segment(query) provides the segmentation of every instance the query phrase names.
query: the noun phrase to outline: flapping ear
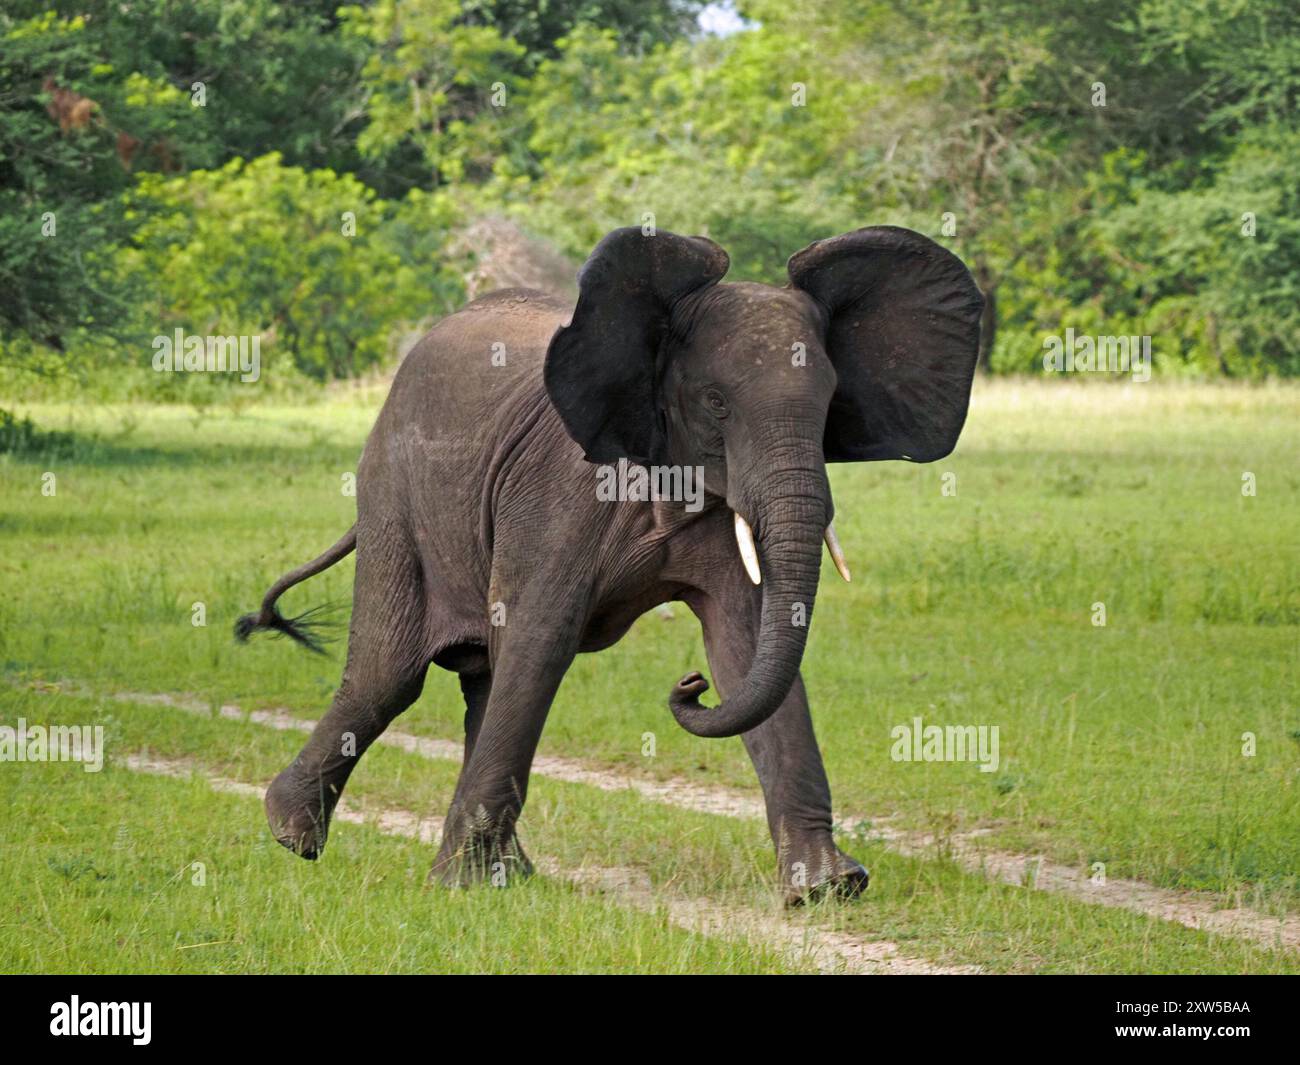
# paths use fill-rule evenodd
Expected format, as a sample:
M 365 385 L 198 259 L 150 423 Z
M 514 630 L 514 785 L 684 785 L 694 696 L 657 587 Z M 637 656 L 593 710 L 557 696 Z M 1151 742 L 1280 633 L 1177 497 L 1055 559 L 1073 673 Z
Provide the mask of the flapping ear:
M 927 463 L 951 453 L 965 420 L 976 362 L 983 298 L 965 265 L 951 252 L 918 233 L 896 226 L 868 227 L 811 245 L 788 260 L 790 283 L 817 299 L 828 315 L 826 349 L 839 379 L 827 419 L 824 448 L 826 461 L 867 461 L 898 458 Z
M 664 416 L 656 399 L 658 356 L 669 326 L 673 306 L 681 297 L 720 280 L 730 264 L 725 250 L 704 237 L 684 237 L 661 231 L 652 236 L 633 226 L 611 232 L 598 244 L 578 275 L 579 298 L 570 324 L 559 329 L 551 340 L 544 366 L 544 384 L 571 437 L 582 447 L 589 462 L 611 462 L 623 457 L 644 464 L 666 461 Z

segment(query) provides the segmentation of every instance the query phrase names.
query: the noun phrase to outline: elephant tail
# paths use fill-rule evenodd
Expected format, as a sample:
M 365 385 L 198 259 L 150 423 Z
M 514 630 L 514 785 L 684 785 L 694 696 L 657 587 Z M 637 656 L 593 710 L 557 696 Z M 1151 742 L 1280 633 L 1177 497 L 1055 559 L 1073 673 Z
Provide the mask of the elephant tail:
M 319 616 L 322 608 L 315 608 L 293 618 L 285 618 L 275 607 L 276 600 L 291 587 L 329 568 L 350 554 L 356 547 L 356 524 L 344 536 L 318 557 L 282 576 L 269 590 L 263 600 L 259 612 L 241 616 L 235 624 L 234 632 L 237 639 L 244 643 L 253 632 L 270 630 L 289 637 L 296 642 L 317 653 L 324 653 L 322 639 L 318 634 L 323 622 Z

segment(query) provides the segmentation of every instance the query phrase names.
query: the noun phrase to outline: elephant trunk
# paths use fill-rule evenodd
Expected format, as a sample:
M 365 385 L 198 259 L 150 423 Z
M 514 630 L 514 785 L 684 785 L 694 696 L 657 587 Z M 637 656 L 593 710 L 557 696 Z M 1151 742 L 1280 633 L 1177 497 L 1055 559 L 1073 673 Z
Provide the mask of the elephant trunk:
M 669 704 L 676 721 L 689 732 L 700 737 L 724 737 L 742 734 L 762 724 L 779 708 L 792 687 L 800 667 L 818 585 L 822 546 L 829 515 L 829 490 L 821 464 L 814 468 L 802 468 L 764 479 L 761 499 L 751 514 L 761 568 L 762 608 L 755 654 L 745 678 L 715 709 L 701 705 L 697 699 L 710 685 L 697 671 L 682 678 L 670 693 Z

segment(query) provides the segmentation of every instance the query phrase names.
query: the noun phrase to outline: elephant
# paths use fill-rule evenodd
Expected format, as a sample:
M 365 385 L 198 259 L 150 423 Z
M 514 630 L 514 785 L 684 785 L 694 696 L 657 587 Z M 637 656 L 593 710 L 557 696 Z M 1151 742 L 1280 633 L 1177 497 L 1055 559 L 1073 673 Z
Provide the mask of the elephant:
M 403 359 L 356 470 L 356 524 L 332 548 L 274 583 L 257 613 L 238 619 L 236 636 L 272 630 L 319 650 L 311 616 L 285 618 L 275 605 L 283 591 L 357 551 L 352 614 L 341 684 L 298 756 L 269 786 L 264 805 L 275 839 L 305 859 L 321 854 L 333 809 L 358 758 L 419 695 L 430 663 L 457 673 L 465 704 L 463 762 L 429 880 L 451 886 L 508 882 L 532 872 L 516 832 L 535 752 L 559 683 L 577 654 L 609 648 L 644 613 L 666 602 L 681 601 L 698 617 L 720 702 L 703 704 L 709 681 L 693 670 L 672 685 L 667 704 L 678 725 L 700 737 L 741 736 L 759 778 L 785 903 L 862 893 L 870 874 L 833 841 L 831 796 L 800 670 L 818 586 L 824 541 L 845 581 L 851 577 L 835 534 L 827 463 L 886 460 L 933 461 L 951 453 L 966 418 L 977 356 L 983 297 L 961 259 L 916 231 L 877 225 L 815 242 L 789 259 L 785 286 L 723 281 L 730 257 L 711 239 L 624 227 L 602 238 L 579 273 L 576 307 L 535 290 L 509 289 L 482 296 L 437 323 Z M 703 479 L 696 506 L 671 498 L 601 498 L 601 479 L 618 464 L 623 470 L 695 470 Z

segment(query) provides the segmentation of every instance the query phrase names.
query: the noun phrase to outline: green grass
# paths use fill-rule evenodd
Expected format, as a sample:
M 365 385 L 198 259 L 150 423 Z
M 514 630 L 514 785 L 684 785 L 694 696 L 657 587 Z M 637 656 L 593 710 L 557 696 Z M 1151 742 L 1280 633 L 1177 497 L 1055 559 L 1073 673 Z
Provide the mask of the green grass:
M 337 823 L 321 862 L 299 862 L 269 840 L 259 802 L 212 792 L 202 781 L 140 777 L 110 765 L 97 775 L 72 765 L 30 765 L 8 777 L 11 816 L 0 836 L 0 882 L 14 905 L 0 933 L 0 955 L 11 969 L 131 971 L 800 971 L 756 944 L 734 944 L 677 931 L 661 916 L 638 916 L 544 876 L 509 891 L 448 892 L 423 886 L 431 848 L 348 823 Z M 816 907 L 783 919 L 895 941 L 909 954 L 953 965 L 978 965 L 991 972 L 1300 972 L 1300 958 L 1115 911 L 988 882 L 947 862 L 899 857 L 875 845 L 857 847 L 877 876 L 868 901 Z M 754 822 L 667 809 L 627 793 L 609 794 L 540 777 L 533 783 L 523 841 L 530 852 L 575 868 L 589 864 L 631 867 L 644 873 L 663 898 L 684 895 L 779 915 L 766 831 Z M 9 708 L 26 719 L 103 724 L 110 751 L 180 758 L 221 777 L 262 784 L 293 756 L 301 736 L 165 708 L 26 690 L 9 693 Z M 372 809 L 399 806 L 425 816 L 445 811 L 456 777 L 456 766 L 379 746 L 368 754 L 349 786 L 349 800 Z M 196 861 L 202 863 L 206 883 L 193 884 Z
M 700 972 L 756 973 L 801 971 L 758 945 L 722 942 L 675 929 L 661 917 L 611 905 L 559 881 L 538 877 L 522 891 L 431 892 L 422 885 L 428 859 L 425 846 L 350 824 L 339 834 L 337 859 L 316 867 L 292 859 L 265 834 L 260 805 L 250 799 L 214 793 L 201 781 L 147 777 L 109 767 L 91 789 L 60 767 L 41 766 L 10 799 L 10 820 L 4 832 L 6 912 L 0 936 L 5 971 L 80 972 L 449 972 Z
M 839 811 L 927 829 L 992 828 L 991 843 L 1171 886 L 1213 891 L 1278 913 L 1300 909 L 1300 660 L 1300 472 L 1295 463 L 1300 390 L 1199 386 L 1079 387 L 980 381 L 958 453 L 934 465 L 832 466 L 838 525 L 855 577 L 846 587 L 826 565 L 804 672 Z M 339 678 L 342 642 L 324 659 L 272 639 L 237 647 L 229 628 L 279 573 L 320 552 L 351 523 L 355 502 L 340 491 L 382 396 L 373 391 L 342 394 L 310 407 L 196 413 L 182 408 L 22 408 L 41 429 L 67 433 L 0 459 L 0 715 L 70 722 L 110 714 L 121 751 L 147 748 L 262 784 L 290 757 L 302 737 L 154 708 L 31 693 L 29 681 L 75 679 L 95 690 L 194 692 L 207 699 L 320 714 Z M 0 762 L 8 811 L 0 841 L 0 884 L 15 902 L 0 928 L 0 958 L 8 969 L 320 970 L 607 969 L 764 971 L 784 966 L 761 950 L 688 935 L 543 879 L 519 891 L 451 895 L 422 888 L 430 848 L 345 825 L 319 867 L 295 861 L 268 841 L 253 800 L 209 793 L 200 783 Z M 1127 914 L 984 882 L 944 862 L 906 859 L 854 842 L 876 876 L 867 899 L 810 918 L 892 938 L 920 957 L 1015 971 L 1293 971 L 1296 959 Z M 673 621 L 647 615 L 618 647 L 575 663 L 552 711 L 542 750 L 669 776 L 754 788 L 754 775 L 739 741 L 701 741 L 678 731 L 663 705 L 673 678 L 705 663 L 697 622 L 679 605 Z M 773 859 L 763 826 L 665 809 L 634 798 L 537 779 L 522 828 L 534 854 L 643 868 L 662 889 L 768 906 Z M 892 762 L 890 729 L 918 715 L 928 723 L 998 725 L 1002 766 L 993 774 L 969 764 Z M 430 813 L 445 808 L 456 769 L 377 748 L 354 777 L 356 794 Z M 462 710 L 454 678 L 437 670 L 403 728 L 458 738 Z M 350 599 L 351 561 L 290 592 L 289 609 Z M 224 871 L 213 890 L 167 886 L 201 850 Z M 129 858 L 112 849 L 121 826 L 134 842 Z M 956 473 L 957 496 L 941 496 L 942 474 Z M 641 756 L 644 732 L 656 733 L 656 757 Z M 1242 473 L 1255 474 L 1257 496 L 1241 495 Z M 191 625 L 193 603 L 205 604 L 207 627 Z M 1093 603 L 1105 603 L 1107 626 L 1092 625 Z M 54 497 L 40 493 L 45 472 L 58 478 Z M 1242 757 L 1243 732 L 1255 735 L 1255 756 Z

